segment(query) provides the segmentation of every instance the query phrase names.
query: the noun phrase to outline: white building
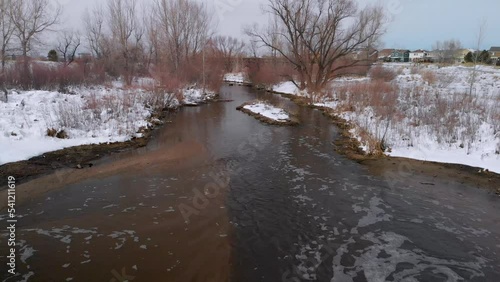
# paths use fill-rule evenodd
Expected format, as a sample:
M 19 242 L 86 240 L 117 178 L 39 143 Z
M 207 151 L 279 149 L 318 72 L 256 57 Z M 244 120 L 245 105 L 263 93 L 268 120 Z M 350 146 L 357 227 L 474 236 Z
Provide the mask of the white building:
M 431 60 L 430 52 L 429 52 L 425 50 L 415 50 L 417 51 L 410 52 L 409 58 L 410 60 L 410 62 L 426 62 Z

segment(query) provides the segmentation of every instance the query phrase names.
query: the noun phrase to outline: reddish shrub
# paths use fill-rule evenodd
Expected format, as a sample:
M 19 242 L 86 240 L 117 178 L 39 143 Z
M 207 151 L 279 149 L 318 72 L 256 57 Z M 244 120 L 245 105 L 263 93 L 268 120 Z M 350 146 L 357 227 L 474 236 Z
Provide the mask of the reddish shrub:
M 57 67 L 54 62 L 54 64 L 47 65 L 41 62 L 35 62 L 31 64 L 31 75 L 32 79 L 31 83 L 31 87 L 35 89 L 57 89 L 59 80 Z
M 341 67 L 341 68 L 335 71 L 334 74 L 335 77 L 350 76 L 365 76 L 367 75 L 371 65 L 372 65 L 372 61 L 368 60 L 369 61 L 355 61 L 350 58 L 341 58 L 336 61 L 333 67 L 334 69 Z
M 431 71 L 423 71 L 422 70 L 421 75 L 424 81 L 431 85 L 435 84 L 437 80 L 435 73 Z
M 295 77 L 295 72 L 291 66 L 286 62 L 276 59 L 275 60 L 266 58 L 262 59 L 256 59 L 248 63 L 247 69 L 249 78 L 254 84 L 269 87 L 279 83 L 283 81 L 288 80 Z
M 397 75 L 395 71 L 385 68 L 384 67 L 380 65 L 375 65 L 377 66 L 372 67 L 369 74 L 372 79 L 375 80 L 381 80 L 387 82 L 389 82 L 395 79 Z

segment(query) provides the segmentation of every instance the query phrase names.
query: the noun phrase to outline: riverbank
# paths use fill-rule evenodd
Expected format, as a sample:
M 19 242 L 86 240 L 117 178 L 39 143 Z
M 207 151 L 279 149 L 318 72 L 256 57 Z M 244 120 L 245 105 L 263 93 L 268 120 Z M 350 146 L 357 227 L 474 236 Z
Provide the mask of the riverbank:
M 70 148 L 55 152 L 48 153 L 46 157 L 42 156 L 40 160 L 23 161 L 12 165 L 13 175 L 16 179 L 16 203 L 21 204 L 28 200 L 36 198 L 47 193 L 86 179 L 103 178 L 126 171 L 147 169 L 148 173 L 158 168 L 173 167 L 179 167 L 183 164 L 187 164 L 196 159 L 204 158 L 206 154 L 205 149 L 202 144 L 190 142 L 182 142 L 171 146 L 139 155 L 126 156 L 116 161 L 95 166 L 87 166 L 81 169 L 69 166 L 53 167 L 49 160 L 61 156 L 67 157 L 67 161 L 58 162 L 58 164 L 74 164 L 73 160 L 96 160 L 108 155 L 135 149 L 139 146 L 145 146 L 150 137 L 139 142 L 120 143 L 108 145 L 83 146 L 79 148 Z M 7 188 L 3 186 L 0 190 L 0 196 L 7 198 Z M 7 202 L 0 202 L 0 210 L 6 207 Z M 35 171 L 28 173 L 30 169 Z M 102 153 L 97 156 L 96 152 Z
M 16 224 L 19 254 L 24 258 L 17 265 L 18 278 L 28 273 L 36 281 L 58 280 L 110 281 L 113 269 L 142 281 L 205 281 L 208 276 L 214 281 L 280 281 L 286 272 L 288 280 L 313 279 L 320 281 L 339 279 L 363 280 L 367 262 L 394 269 L 392 273 L 367 273 L 388 280 L 404 277 L 439 277 L 471 280 L 471 276 L 492 279 L 499 276 L 499 260 L 495 253 L 500 229 L 496 216 L 500 209 L 498 198 L 472 185 L 425 176 L 416 169 L 413 174 L 406 174 L 405 168 L 387 166 L 382 177 L 378 177 L 366 167 L 334 152 L 332 144 L 338 136 L 338 130 L 320 111 L 297 106 L 291 101 L 244 87 L 223 86 L 221 98 L 233 102 L 213 103 L 197 108 L 186 107 L 170 117 L 172 123 L 154 132 L 148 147 L 107 158 L 84 170 L 62 170 L 18 186 L 19 216 Z M 302 122 L 300 126 L 292 127 L 267 126 L 236 110 L 237 106 L 258 98 L 297 113 Z M 313 270 L 303 267 L 312 264 L 320 266 Z M 2 232 L 0 238 L 8 238 L 8 232 Z M 352 260 L 348 267 L 342 262 Z M 388 173 L 395 172 L 398 179 Z
M 49 174 L 59 169 L 85 169 L 93 166 L 93 162 L 103 157 L 118 153 L 143 147 L 147 145 L 152 135 L 153 131 L 168 121 L 169 111 L 162 111 L 151 116 L 151 120 L 155 120 L 149 126 L 141 129 L 141 137 L 122 142 L 92 144 L 70 147 L 55 151 L 48 152 L 38 156 L 26 160 L 8 163 L 0 166 L 0 179 L 6 179 L 10 176 L 15 176 L 17 183 L 23 183 L 44 175 Z M 6 189 L 6 186 L 1 185 L 0 190 Z
M 441 181 L 439 182 L 456 183 L 471 186 L 487 190 L 500 196 L 500 175 L 492 172 L 481 171 L 480 169 L 464 165 L 433 162 L 396 157 L 382 157 L 358 161 L 363 165 L 367 167 L 369 171 L 376 175 L 383 177 L 391 185 L 410 185 L 414 187 L 437 186 L 437 182 L 427 180 L 431 178 Z
M 306 98 L 307 103 L 330 109 L 336 116 L 352 123 L 351 135 L 360 141 L 364 151 L 370 154 L 384 154 L 388 156 L 416 159 L 424 161 L 461 164 L 500 173 L 500 136 L 499 132 L 500 104 L 500 71 L 490 68 L 479 68 L 474 85 L 469 83 L 472 68 L 459 66 L 441 67 L 434 65 L 390 64 L 374 65 L 367 77 L 341 77 L 332 81 L 324 93 L 311 96 L 298 89 L 296 85 L 290 82 L 284 82 L 273 86 L 272 91 Z
M 433 178 L 440 178 L 454 182 L 463 184 L 467 184 L 485 189 L 500 196 L 500 174 L 486 170 L 482 168 L 468 165 L 429 161 L 414 159 L 403 157 L 389 156 L 382 153 L 366 153 L 364 146 L 353 132 L 355 125 L 350 121 L 345 119 L 330 107 L 312 104 L 308 98 L 293 90 L 293 85 L 284 83 L 266 91 L 270 93 L 276 94 L 289 99 L 299 106 L 307 107 L 317 109 L 323 112 L 340 130 L 340 137 L 335 142 L 335 150 L 339 153 L 365 166 L 375 174 L 382 175 L 390 175 L 392 179 L 396 179 L 399 182 L 404 182 L 409 175 L 413 176 L 422 175 Z M 416 185 L 432 185 L 432 183 L 426 183 L 422 184 L 416 180 L 412 182 Z M 400 166 L 407 170 L 401 173 Z
M 340 129 L 340 138 L 335 141 L 336 151 L 352 160 L 364 165 L 375 174 L 380 175 L 390 175 L 391 179 L 400 183 L 404 182 L 411 175 L 424 174 L 436 178 L 446 179 L 452 182 L 466 183 L 472 185 L 478 186 L 488 190 L 500 196 L 500 174 L 488 171 L 482 168 L 459 164 L 455 164 L 427 161 L 420 160 L 402 157 L 396 157 L 390 156 L 380 153 L 367 154 L 358 138 L 356 138 L 352 131 L 355 127 L 352 123 L 335 113 L 331 108 L 310 104 L 305 97 L 275 92 L 271 92 L 288 98 L 300 106 L 304 106 L 320 110 L 326 116 Z M 430 183 L 426 183 L 422 184 L 417 180 L 413 180 L 415 185 L 433 185 Z
M 201 90 L 193 89 L 185 90 L 182 99 L 166 94 L 160 97 L 158 93 L 147 92 L 139 89 L 134 91 L 117 88 L 109 89 L 105 88 L 91 89 L 80 89 L 83 94 L 79 95 L 42 91 L 30 91 L 13 95 L 9 102 L 1 105 L 7 112 L 3 119 L 0 119 L 0 129 L 7 133 L 1 137 L 2 151 L 0 158 L 0 179 L 5 179 L 9 176 L 14 176 L 19 184 L 53 172 L 59 169 L 85 169 L 93 166 L 93 162 L 106 156 L 146 146 L 150 139 L 153 131 L 167 122 L 169 114 L 175 111 L 182 106 L 196 106 L 216 100 L 218 96 L 214 93 L 201 94 Z M 45 136 L 51 127 L 56 132 L 65 132 L 62 138 Z M 8 122 L 9 116 L 14 122 Z M 7 188 L 2 184 L 0 189 Z

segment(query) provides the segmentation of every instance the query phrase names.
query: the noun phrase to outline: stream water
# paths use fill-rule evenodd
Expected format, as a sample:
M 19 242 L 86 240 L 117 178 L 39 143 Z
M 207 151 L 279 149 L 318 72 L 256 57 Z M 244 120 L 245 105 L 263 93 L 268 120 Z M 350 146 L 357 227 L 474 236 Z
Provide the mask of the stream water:
M 279 96 L 254 91 L 249 88 L 223 86 L 220 98 L 234 101 L 183 109 L 171 117 L 171 122 L 159 130 L 146 148 L 107 158 L 96 165 L 97 169 L 147 154 L 161 154 L 163 149 L 182 144 L 195 144 L 182 149 L 189 151 L 200 145 L 203 149 L 193 157 L 170 162 L 134 165 L 110 175 L 89 178 L 60 188 L 20 205 L 17 232 L 19 255 L 17 263 L 18 276 L 9 276 L 6 272 L 7 234 L 2 234 L 0 245 L 1 281 L 323 281 L 500 281 L 500 201 L 498 197 L 465 184 L 429 179 L 435 185 L 415 185 L 410 181 L 389 179 L 383 176 L 372 175 L 367 168 L 334 152 L 334 144 L 339 132 L 318 110 L 299 107 Z M 268 126 L 234 109 L 241 104 L 254 99 L 268 100 L 297 114 L 302 124 L 295 127 Z M 427 176 L 405 175 L 409 180 L 419 176 L 425 184 Z M 6 216 L 1 215 L 2 226 L 6 224 Z

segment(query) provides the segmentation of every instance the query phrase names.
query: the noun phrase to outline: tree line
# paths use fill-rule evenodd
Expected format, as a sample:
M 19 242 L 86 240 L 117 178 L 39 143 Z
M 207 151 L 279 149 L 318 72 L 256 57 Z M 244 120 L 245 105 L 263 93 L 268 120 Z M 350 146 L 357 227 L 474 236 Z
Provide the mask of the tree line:
M 241 40 L 232 37 L 216 35 L 214 18 L 204 4 L 193 0 L 155 0 L 147 5 L 138 0 L 107 0 L 87 10 L 82 17 L 82 30 L 61 28 L 62 6 L 49 0 L 0 0 L 0 22 L 2 35 L 1 54 L 2 65 L 1 80 L 3 86 L 21 86 L 25 88 L 38 88 L 55 85 L 64 86 L 74 83 L 101 83 L 109 78 L 121 78 L 127 87 L 132 85 L 134 78 L 140 76 L 151 76 L 157 79 L 163 87 L 171 89 L 184 85 L 222 80 L 221 74 L 233 70 L 236 58 L 242 56 L 245 46 Z M 31 59 L 30 54 L 38 45 L 53 46 L 48 55 L 49 61 L 58 61 L 56 65 L 42 64 Z M 43 40 L 49 32 L 56 33 L 57 42 L 51 45 Z M 16 54 L 15 63 L 7 64 L 12 54 Z
M 223 73 L 242 69 L 241 58 L 245 55 L 255 58 L 260 54 L 272 59 L 251 68 L 250 75 L 267 79 L 267 73 L 280 80 L 291 80 L 301 89 L 314 93 L 321 92 L 331 80 L 341 75 L 350 74 L 360 68 L 367 70 L 385 27 L 386 19 L 383 8 L 376 5 L 359 6 L 356 0 L 269 0 L 264 10 L 271 21 L 265 26 L 249 26 L 244 30 L 251 40 L 248 45 L 236 38 L 216 35 L 214 16 L 203 2 L 192 0 L 156 0 L 146 3 L 135 0 L 107 0 L 86 11 L 82 19 L 83 27 L 81 31 L 61 28 L 62 6 L 49 0 L 0 0 L 0 24 L 2 28 L 2 85 L 13 85 L 28 88 L 39 88 L 54 84 L 63 89 L 66 85 L 78 83 L 100 83 L 110 78 L 121 78 L 126 86 L 132 86 L 135 77 L 152 76 L 164 89 L 173 90 L 181 86 L 207 83 L 214 91 L 221 84 Z M 29 59 L 30 53 L 48 31 L 57 32 L 57 41 L 49 58 L 60 62 L 55 66 L 47 67 Z M 20 55 L 13 66 L 6 67 L 6 57 L 14 51 Z M 78 56 L 79 53 L 89 53 L 89 56 Z

